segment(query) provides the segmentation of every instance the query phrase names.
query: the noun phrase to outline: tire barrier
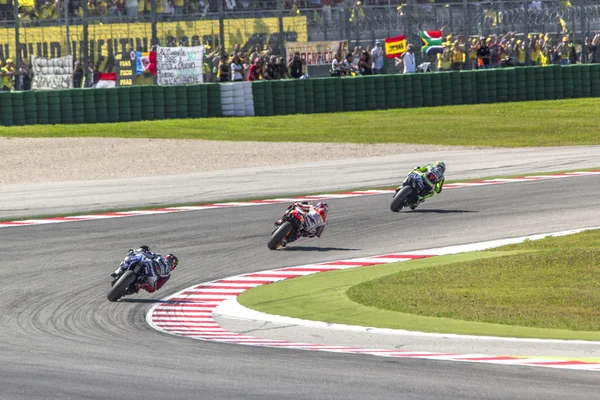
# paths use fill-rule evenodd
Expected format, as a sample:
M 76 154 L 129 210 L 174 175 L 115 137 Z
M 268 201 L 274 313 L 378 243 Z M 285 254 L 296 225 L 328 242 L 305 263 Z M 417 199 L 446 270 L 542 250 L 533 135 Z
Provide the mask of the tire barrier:
M 4 126 L 20 125 L 90 123 L 233 116 L 262 116 L 422 107 L 432 107 L 446 105 L 477 104 L 596 97 L 600 97 L 600 64 L 577 64 L 568 66 L 541 66 L 430 73 L 301 79 L 297 80 L 264 81 L 172 86 L 140 86 L 103 89 L 77 89 L 48 91 L 0 92 L 0 124 Z

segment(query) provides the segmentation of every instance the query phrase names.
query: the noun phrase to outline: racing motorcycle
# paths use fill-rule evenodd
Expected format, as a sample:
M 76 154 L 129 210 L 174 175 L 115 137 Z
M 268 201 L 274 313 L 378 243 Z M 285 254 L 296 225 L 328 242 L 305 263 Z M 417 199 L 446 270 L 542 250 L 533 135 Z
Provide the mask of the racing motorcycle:
M 425 189 L 426 186 L 423 180 L 423 176 L 412 171 L 403 182 L 401 186 L 396 189 L 390 208 L 392 212 L 399 212 L 403 207 L 408 207 L 412 210 L 416 209 L 417 207 L 422 201 L 419 200 L 420 196 L 424 196 L 427 192 Z
M 274 224 L 276 227 L 272 233 L 267 245 L 270 250 L 274 250 L 280 247 L 284 247 L 288 244 L 296 240 L 300 237 L 305 237 L 309 235 L 304 228 L 304 224 L 305 218 L 303 212 L 298 210 L 295 204 L 291 204 L 281 218 Z
M 118 301 L 121 297 L 137 293 L 139 285 L 145 282 L 146 278 L 142 261 L 144 257 L 140 254 L 138 254 L 131 248 L 121 265 L 124 266 L 120 274 L 114 277 L 114 279 L 111 283 L 111 288 L 107 294 L 107 299 L 112 302 Z M 141 250 L 149 251 L 148 246 L 141 246 Z

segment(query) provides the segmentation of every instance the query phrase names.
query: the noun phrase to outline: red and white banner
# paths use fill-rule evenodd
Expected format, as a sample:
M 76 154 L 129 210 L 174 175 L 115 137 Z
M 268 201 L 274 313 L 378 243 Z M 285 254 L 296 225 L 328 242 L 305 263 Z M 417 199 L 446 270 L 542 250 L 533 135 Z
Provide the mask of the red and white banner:
M 291 59 L 296 52 L 300 53 L 300 58 L 304 60 L 307 65 L 327 65 L 331 64 L 335 55 L 339 53 L 344 59 L 348 51 L 348 41 L 322 41 L 318 42 L 286 42 L 286 53 L 288 60 Z

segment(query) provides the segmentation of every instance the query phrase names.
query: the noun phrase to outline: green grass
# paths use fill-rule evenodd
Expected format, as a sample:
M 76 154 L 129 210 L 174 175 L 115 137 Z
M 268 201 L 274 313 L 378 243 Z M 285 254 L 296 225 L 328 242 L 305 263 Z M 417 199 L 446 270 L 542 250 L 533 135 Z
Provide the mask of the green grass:
M 351 269 L 318 274 L 254 288 L 241 294 L 238 301 L 248 307 L 268 313 L 326 322 L 431 332 L 516 337 L 593 340 L 600 340 L 600 231 L 591 231 L 560 238 L 550 238 L 483 252 L 477 252 L 371 267 Z
M 325 114 L 297 115 L 272 117 L 214 118 L 150 121 L 110 124 L 64 125 L 5 127 L 0 128 L 0 136 L 27 137 L 115 137 L 226 140 L 241 141 L 264 141 L 376 143 L 401 143 L 513 147 L 583 145 L 600 144 L 598 129 L 600 125 L 600 113 L 590 111 L 600 107 L 600 99 L 585 99 L 459 106 Z

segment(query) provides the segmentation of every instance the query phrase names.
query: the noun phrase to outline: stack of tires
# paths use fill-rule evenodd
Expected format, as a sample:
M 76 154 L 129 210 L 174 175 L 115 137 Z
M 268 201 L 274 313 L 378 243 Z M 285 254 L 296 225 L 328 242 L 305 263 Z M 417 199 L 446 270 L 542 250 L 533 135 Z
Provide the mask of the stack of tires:
M 326 97 L 325 79 L 320 79 L 319 78 L 310 80 L 313 85 L 313 95 L 314 113 L 323 113 L 327 111 L 326 106 Z
M 451 77 L 450 72 L 440 72 L 441 79 L 442 95 L 442 105 L 446 106 L 453 104 L 453 97 Z
M 187 111 L 188 117 L 193 118 L 206 117 L 208 113 L 207 91 L 205 85 L 201 84 L 202 85 L 191 85 L 187 87 Z M 265 104 L 262 101 L 261 104 Z
M 257 116 L 263 116 L 267 115 L 265 108 L 265 87 L 271 83 L 263 81 L 252 81 L 252 91 L 254 106 L 254 111 Z
M 527 83 L 526 68 L 524 67 L 520 67 L 515 69 L 516 77 L 515 82 L 517 94 L 517 101 L 527 101 L 527 92 L 526 81 Z
M 165 101 L 164 86 L 154 86 L 153 94 L 152 98 L 153 102 L 153 106 L 154 118 L 157 120 L 165 120 Z
M 422 75 L 422 85 L 423 107 L 430 107 L 434 105 L 433 96 L 433 81 L 432 83 L 433 74 L 427 73 Z
M 176 118 L 183 119 L 188 117 L 188 111 L 187 90 L 187 86 L 183 85 L 175 86 L 175 90 L 177 102 L 176 114 Z
M 547 67 L 543 67 L 543 80 L 541 83 L 543 85 L 544 97 L 547 100 L 556 99 L 555 89 L 554 68 L 550 66 L 545 66 Z M 541 82 L 537 82 L 535 84 L 539 83 Z
M 12 99 L 12 107 L 13 125 L 26 125 L 25 109 L 25 105 L 23 97 L 23 92 L 15 92 L 11 93 Z
M 271 83 L 272 91 L 273 103 L 273 107 L 274 115 L 286 115 L 286 108 L 285 87 L 283 81 L 274 81 Z
M 524 67 L 525 73 L 526 100 L 531 101 L 536 99 L 536 80 L 535 67 Z
M 130 92 L 131 92 L 129 87 L 120 87 L 115 89 L 118 99 L 120 108 L 119 117 L 119 122 L 127 122 L 131 121 L 131 101 Z
M 73 122 L 77 124 L 81 124 L 86 122 L 85 120 L 85 116 L 83 98 L 83 89 L 74 89 L 72 91 L 73 113 Z
M 579 66 L 582 85 L 581 97 L 590 97 L 591 95 L 591 82 L 590 65 L 588 64 L 584 64 Z
M 406 77 L 403 75 L 394 75 L 395 87 L 396 105 L 398 108 L 402 108 L 406 107 L 405 98 L 406 96 L 405 91 L 405 87 Z
M 507 68 L 506 74 L 507 86 L 506 88 L 507 92 L 507 101 L 514 102 L 518 100 L 518 93 L 516 84 L 517 74 L 517 68 Z
M 23 101 L 27 110 L 27 117 L 25 123 L 28 125 L 34 125 L 38 123 L 37 115 L 38 115 L 37 109 L 37 105 L 35 97 L 35 93 L 36 92 L 30 91 L 32 90 L 23 92 Z
M 535 86 L 535 100 L 545 100 L 544 75 L 545 67 L 539 66 L 532 67 L 534 72 Z
M 386 108 L 386 104 L 385 93 L 386 95 L 385 86 L 385 77 L 382 75 L 375 75 L 372 79 L 374 79 L 376 108 L 381 110 Z
M 210 117 L 218 117 L 222 116 L 222 108 L 220 98 L 221 100 L 220 86 L 222 85 L 215 83 L 211 84 L 207 84 L 208 109 L 208 113 Z
M 94 91 L 90 89 L 86 89 L 88 90 L 83 90 L 84 114 L 85 119 L 87 123 L 94 123 L 98 122 L 97 118 Z M 53 100 L 50 96 L 51 92 L 47 92 L 48 96 L 48 106 L 50 112 L 50 104 Z M 51 123 L 50 120 L 49 118 L 49 123 Z
M 354 82 L 355 94 L 355 110 L 360 111 L 366 110 L 367 106 L 366 93 L 366 85 L 365 80 L 366 78 L 361 76 L 361 77 L 352 78 L 352 82 Z
M 452 103 L 454 105 L 463 105 L 462 91 L 461 80 L 461 75 L 459 71 L 450 72 L 451 89 L 453 94 Z
M 118 94 L 114 88 L 109 89 L 104 89 L 106 93 L 107 109 L 108 122 L 119 122 L 120 118 L 120 107 L 118 99 Z M 154 119 L 154 116 L 151 117 Z
M 61 107 L 60 96 L 58 91 L 48 91 L 48 107 L 49 115 L 48 122 L 51 124 L 59 124 L 62 122 L 61 117 Z M 93 104 L 96 105 L 94 94 L 95 93 L 91 93 L 93 98 L 94 98 Z
M 352 78 L 345 78 L 341 80 L 342 90 L 342 94 L 344 102 L 343 105 L 345 111 L 356 111 L 357 107 L 356 106 L 356 81 Z
M 590 67 L 591 92 L 591 96 L 596 97 L 600 97 L 600 64 L 591 64 Z
M 419 73 L 417 74 L 413 74 L 409 75 L 412 88 L 412 107 L 423 107 L 423 97 L 422 78 L 423 74 Z M 442 80 L 442 90 L 444 90 L 444 83 Z
M 324 87 L 324 91 L 325 101 L 322 106 L 324 107 L 326 112 L 337 112 L 336 101 L 335 81 L 339 79 L 335 79 L 322 79 Z
M 4 93 L 0 92 L 0 110 L 3 110 L 0 113 L 0 118 L 2 125 L 6 126 L 10 126 L 14 125 L 13 119 L 12 98 L 10 93 Z
M 306 101 L 305 84 L 306 80 L 302 79 L 295 79 L 292 81 L 294 85 L 295 103 L 295 109 L 296 113 L 302 114 L 306 113 Z
M 156 119 L 155 115 L 154 98 L 154 86 L 140 86 L 141 96 L 143 100 L 141 106 L 142 120 L 152 120 Z
M 316 112 L 315 107 L 315 100 L 313 80 L 309 79 L 308 80 L 304 80 L 305 96 L 305 105 L 306 113 L 314 113 Z
M 385 99 L 386 103 L 385 104 L 387 109 L 392 109 L 397 108 L 396 95 L 396 80 L 393 75 L 387 75 L 383 78 L 385 78 L 384 89 L 385 87 Z
M 554 98 L 556 99 L 560 99 L 564 98 L 563 89 L 563 70 L 561 66 L 559 65 L 554 65 L 549 68 L 552 68 L 553 70 L 552 76 L 554 80 Z
M 60 103 L 60 113 L 61 119 L 60 123 L 67 124 L 73 124 L 73 107 L 72 90 L 63 90 L 59 91 Z
M 143 113 L 142 115 L 143 106 L 142 108 L 143 101 L 142 96 L 141 87 L 134 86 L 129 88 L 128 87 L 129 91 L 131 108 L 130 109 L 131 121 L 139 121 L 143 119 Z
M 373 110 L 377 108 L 377 103 L 375 89 L 376 91 L 374 76 L 366 76 L 364 79 L 365 85 L 365 89 L 364 94 L 365 100 L 366 110 Z
M 563 85 L 563 97 L 567 99 L 574 97 L 574 87 L 573 72 L 572 68 L 564 66 L 565 67 L 561 67 L 562 71 Z
M 497 102 L 504 102 L 508 101 L 508 74 L 506 68 L 502 68 L 496 71 L 497 95 Z
M 97 118 L 97 122 L 102 123 L 108 122 L 107 101 L 107 89 L 93 89 L 96 107 L 97 107 L 96 114 Z
M 37 91 L 35 94 L 35 98 L 37 113 L 37 120 L 38 124 L 49 124 L 49 113 L 48 96 L 48 92 L 44 91 Z M 83 95 L 82 97 L 81 106 L 84 107 Z M 2 111 L 6 108 L 2 107 Z M 0 108 L 1 106 L 1 100 L 0 102 Z M 12 119 L 12 113 L 11 116 Z M 85 114 L 84 117 L 85 120 Z
M 285 114 L 297 114 L 296 106 L 295 89 L 295 84 L 293 80 L 283 80 L 282 83 L 283 83 L 285 102 Z
M 165 111 L 165 119 L 176 119 L 177 117 L 178 102 L 177 93 L 177 88 L 174 86 L 164 86 Z

